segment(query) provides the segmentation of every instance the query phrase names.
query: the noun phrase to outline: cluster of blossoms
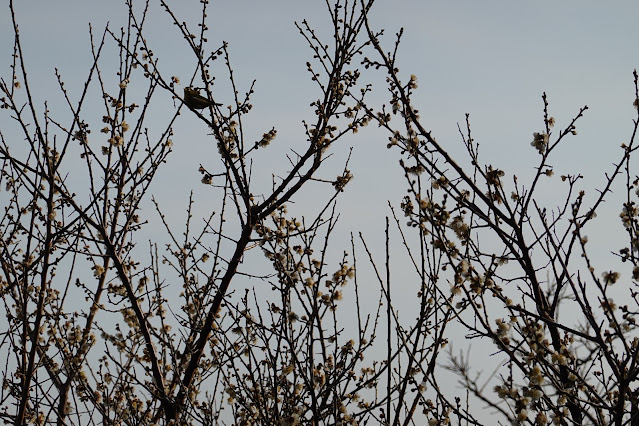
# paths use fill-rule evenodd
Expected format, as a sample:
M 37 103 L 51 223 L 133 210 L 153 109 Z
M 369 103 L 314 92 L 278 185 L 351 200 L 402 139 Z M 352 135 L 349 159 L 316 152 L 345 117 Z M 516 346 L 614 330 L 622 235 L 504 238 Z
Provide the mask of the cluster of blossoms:
M 549 135 L 545 133 L 539 133 L 535 132 L 533 135 L 533 141 L 531 142 L 531 146 L 532 146 L 541 154 L 542 154 L 546 151 L 549 141 Z
M 273 128 L 268 132 L 263 134 L 263 135 L 261 140 L 255 143 L 256 148 L 257 147 L 265 147 L 269 145 L 275 138 L 277 133 L 277 129 Z

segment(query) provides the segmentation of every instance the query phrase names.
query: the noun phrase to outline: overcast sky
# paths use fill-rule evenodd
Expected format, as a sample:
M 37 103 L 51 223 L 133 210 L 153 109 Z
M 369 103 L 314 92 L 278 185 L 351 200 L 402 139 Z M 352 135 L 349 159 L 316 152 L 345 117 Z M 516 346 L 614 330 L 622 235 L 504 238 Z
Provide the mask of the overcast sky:
M 416 73 L 420 87 L 415 99 L 424 121 L 439 139 L 452 148 L 460 145 L 456 123 L 463 123 L 465 113 L 470 113 L 473 130 L 484 154 L 496 163 L 501 155 L 513 166 L 531 167 L 525 160 L 536 152 L 527 144 L 543 124 L 541 94 L 546 90 L 559 127 L 566 124 L 583 104 L 590 108 L 579 124 L 579 136 L 565 146 L 562 165 L 573 171 L 612 162 L 611 152 L 630 134 L 633 95 L 632 71 L 639 63 L 637 51 L 639 3 L 634 2 L 566 1 L 509 2 L 505 1 L 378 1 L 372 11 L 373 24 L 386 30 L 386 44 L 390 49 L 394 32 L 405 26 L 404 44 L 400 50 L 400 71 L 405 77 Z M 320 31 L 329 23 L 323 1 L 297 0 L 259 2 L 243 0 L 210 2 L 210 47 L 228 40 L 237 79 L 245 90 L 253 79 L 257 80 L 252 121 L 257 135 L 275 125 L 283 145 L 293 142 L 301 133 L 301 120 L 309 117 L 308 104 L 318 95 L 304 68 L 311 54 L 293 23 L 306 18 Z M 107 21 L 114 30 L 125 24 L 124 2 L 34 0 L 15 4 L 32 81 L 50 103 L 55 97 L 53 67 L 57 67 L 73 91 L 73 83 L 86 77 L 89 60 L 88 22 L 98 36 Z M 187 79 L 193 68 L 183 42 L 160 7 L 151 6 L 146 34 L 167 74 Z M 380 179 L 379 169 L 392 167 L 382 141 L 368 141 L 376 137 L 372 131 L 344 143 L 354 147 L 353 169 L 358 194 L 374 179 Z M 5 66 L 0 70 L 5 78 L 9 75 L 8 62 L 12 41 L 9 17 L 2 13 L 0 50 Z M 196 24 L 199 2 L 173 2 L 182 20 Z M 220 76 L 220 100 L 224 102 L 225 87 Z M 376 93 L 383 97 L 386 89 L 378 84 Z
M 458 1 L 378 0 L 371 13 L 374 26 L 386 29 L 385 45 L 390 49 L 399 27 L 406 27 L 400 54 L 400 72 L 405 78 L 415 73 L 420 85 L 413 104 L 420 109 L 423 122 L 451 152 L 463 152 L 456 123 L 464 124 L 464 113 L 470 113 L 475 138 L 480 144 L 484 159 L 511 173 L 533 174 L 537 151 L 529 145 L 534 132 L 543 129 L 542 92 L 548 93 L 551 113 L 557 120 L 557 128 L 564 128 L 584 104 L 590 108 L 577 126 L 578 132 L 551 162 L 559 173 L 585 174 L 584 185 L 602 185 L 603 174 L 620 155 L 618 147 L 631 136 L 634 92 L 632 71 L 639 66 L 639 1 L 624 1 Z M 304 141 L 301 120 L 313 118 L 308 104 L 319 95 L 309 78 L 304 64 L 313 56 L 293 24 L 306 18 L 319 31 L 328 29 L 330 24 L 323 0 L 218 1 L 211 1 L 209 42 L 212 49 L 227 40 L 240 91 L 246 90 L 253 79 L 257 80 L 249 129 L 257 137 L 274 126 L 279 130 L 270 165 L 285 164 L 284 153 Z M 39 92 L 38 99 L 60 100 L 55 87 L 54 66 L 60 70 L 72 94 L 79 95 L 81 88 L 73 83 L 85 81 L 90 61 L 89 22 L 98 36 L 108 21 L 113 30 L 127 23 L 123 2 L 30 0 L 15 2 L 22 40 L 32 84 Z M 399 153 L 386 151 L 387 136 L 371 128 L 343 141 L 330 163 L 339 172 L 351 146 L 354 153 L 349 167 L 355 176 L 341 202 L 343 233 L 363 231 L 372 241 L 382 241 L 387 200 L 397 207 L 405 191 L 398 166 Z M 191 117 L 185 117 L 176 134 L 175 150 L 168 174 L 161 175 L 162 187 L 154 186 L 154 194 L 174 205 L 185 206 L 190 187 L 202 192 L 197 167 L 217 151 L 205 137 L 206 129 Z M 147 39 L 154 48 L 166 75 L 189 79 L 194 66 L 183 41 L 162 10 L 154 4 L 149 16 Z M 13 41 L 9 15 L 0 12 L 0 77 L 10 80 L 10 57 Z M 195 28 L 199 1 L 173 1 L 176 13 Z M 228 88 L 219 77 L 217 101 L 229 103 Z M 378 84 L 374 96 L 382 100 L 387 90 Z M 298 203 L 312 202 L 312 196 L 300 195 Z M 619 205 L 610 205 L 612 217 L 621 209 Z M 611 231 L 608 226 L 600 225 L 601 236 Z M 380 82 L 380 74 L 362 76 Z M 177 208 L 174 217 L 181 217 L 183 209 Z M 271 172 L 264 165 L 264 177 Z
M 590 109 L 579 125 L 579 136 L 565 150 L 564 166 L 577 170 L 612 161 L 611 150 L 629 135 L 633 96 L 632 71 L 639 64 L 636 42 L 639 38 L 639 28 L 636 24 L 639 6 L 636 2 L 565 1 L 508 2 L 504 1 L 397 1 L 379 0 L 373 8 L 372 16 L 375 26 L 387 29 L 386 45 L 391 48 L 392 36 L 401 26 L 405 27 L 404 43 L 400 51 L 401 71 L 405 76 L 417 74 L 420 87 L 415 99 L 424 120 L 438 138 L 451 146 L 458 144 L 457 123 L 463 122 L 465 113 L 470 113 L 475 136 L 490 159 L 502 156 L 512 162 L 524 161 L 535 152 L 528 145 L 533 133 L 542 126 L 541 93 L 546 90 L 559 127 L 566 124 L 580 107 L 587 104 Z M 274 125 L 279 129 L 278 140 L 292 141 L 299 135 L 301 119 L 309 117 L 308 104 L 318 93 L 305 72 L 305 63 L 310 57 L 309 50 L 293 24 L 306 18 L 319 30 L 328 26 L 324 1 L 298 0 L 258 2 L 240 1 L 212 1 L 209 14 L 211 47 L 217 46 L 224 40 L 228 41 L 237 78 L 245 89 L 253 78 L 257 80 L 252 121 L 258 134 Z M 124 2 L 33 0 L 15 3 L 33 84 L 42 89 L 42 98 L 52 99 L 55 90 L 53 68 L 57 67 L 69 83 L 85 78 L 89 61 L 88 22 L 98 35 L 108 21 L 114 30 L 125 24 Z M 193 68 L 183 42 L 160 8 L 152 5 L 147 26 L 147 37 L 159 57 L 166 73 L 188 78 Z M 353 169 L 356 179 L 352 185 L 364 185 L 379 176 L 378 170 L 390 162 L 381 143 L 370 143 L 360 135 L 347 143 L 354 147 Z M 9 17 L 2 13 L 0 53 L 6 62 L 1 76 L 9 76 L 8 62 L 12 41 Z M 199 2 L 174 2 L 179 18 L 196 25 Z M 366 165 L 376 172 L 367 175 Z M 385 89 L 379 85 L 377 93 L 383 94 Z M 224 84 L 219 83 L 223 101 Z

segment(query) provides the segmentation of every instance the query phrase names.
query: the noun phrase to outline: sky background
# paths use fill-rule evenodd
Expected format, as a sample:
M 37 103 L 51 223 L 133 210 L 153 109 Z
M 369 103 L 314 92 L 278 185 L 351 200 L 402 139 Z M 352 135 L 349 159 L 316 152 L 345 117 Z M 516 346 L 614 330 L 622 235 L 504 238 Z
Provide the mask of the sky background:
M 543 126 L 541 93 L 548 92 L 551 114 L 557 119 L 557 129 L 566 125 L 582 105 L 590 108 L 578 125 L 579 134 L 560 152 L 561 166 L 569 172 L 593 170 L 594 183 L 598 181 L 597 171 L 614 160 L 614 149 L 629 136 L 633 94 L 632 72 L 639 62 L 636 43 L 639 31 L 635 23 L 639 7 L 634 1 L 616 2 L 614 7 L 595 1 L 547 1 L 519 3 L 501 1 L 395 2 L 379 0 L 371 11 L 374 26 L 386 29 L 386 46 L 391 47 L 395 31 L 404 26 L 405 34 L 399 56 L 400 72 L 406 79 L 411 73 L 418 76 L 419 89 L 414 99 L 425 123 L 450 150 L 462 149 L 456 125 L 464 123 L 464 114 L 469 112 L 473 131 L 486 161 L 517 172 L 531 171 L 530 157 L 536 154 L 529 141 Z M 330 28 L 324 1 L 212 1 L 209 10 L 210 48 L 219 46 L 223 40 L 229 42 L 233 67 L 241 89 L 247 89 L 253 78 L 257 80 L 249 128 L 257 137 L 275 125 L 283 153 L 303 135 L 301 121 L 310 118 L 308 105 L 319 93 L 306 74 L 305 62 L 311 57 L 309 49 L 293 24 L 306 18 L 318 31 Z M 124 24 L 125 8 L 121 2 L 77 1 L 32 1 L 17 3 L 17 11 L 32 84 L 42 100 L 58 101 L 53 70 L 58 67 L 71 93 L 79 95 L 80 86 L 69 84 L 87 76 L 89 60 L 88 22 L 98 36 L 107 21 L 114 30 Z M 354 148 L 351 166 L 355 179 L 351 196 L 378 193 L 380 188 L 395 189 L 396 182 L 386 184 L 388 176 L 380 171 L 392 168 L 398 158 L 388 154 L 378 133 L 371 129 L 343 143 Z M 159 6 L 151 7 L 146 28 L 148 42 L 153 46 L 165 75 L 176 75 L 185 80 L 191 76 L 193 64 L 181 38 Z M 193 153 L 211 148 L 197 141 L 202 129 L 186 125 L 187 148 L 177 145 L 174 156 L 175 163 L 196 173 L 197 168 L 190 167 Z M 1 25 L 0 57 L 9 58 L 12 46 L 10 17 L 3 14 Z M 197 23 L 199 2 L 174 2 L 176 12 L 187 22 Z M 363 76 L 377 83 L 374 101 L 386 98 L 380 73 Z M 218 76 L 219 101 L 230 102 L 228 87 Z M 5 67 L 1 75 L 7 79 L 10 70 Z
M 579 136 L 564 146 L 559 155 L 563 169 L 571 172 L 593 170 L 593 183 L 599 182 L 597 172 L 614 160 L 614 149 L 629 136 L 633 94 L 632 71 L 639 63 L 636 44 L 639 34 L 635 21 L 639 8 L 635 1 L 615 2 L 615 7 L 596 1 L 529 2 L 473 1 L 424 2 L 420 1 L 378 1 L 371 12 L 374 25 L 386 29 L 386 46 L 391 47 L 394 33 L 403 26 L 406 30 L 400 53 L 400 70 L 405 78 L 415 73 L 420 86 L 414 99 L 426 125 L 452 150 L 462 148 L 456 125 L 464 122 L 464 114 L 469 112 L 473 131 L 486 161 L 500 162 L 503 169 L 531 173 L 530 157 L 536 153 L 529 145 L 533 132 L 543 128 L 541 93 L 546 90 L 558 129 L 567 124 L 583 104 L 590 108 L 578 126 Z M 253 79 L 257 80 L 250 125 L 257 137 L 275 125 L 282 154 L 302 136 L 301 120 L 310 118 L 308 104 L 319 94 L 307 76 L 305 63 L 310 57 L 309 50 L 293 23 L 306 18 L 319 31 L 329 27 L 324 1 L 255 1 L 211 1 L 209 38 L 211 47 L 219 46 L 223 40 L 229 42 L 236 79 L 245 90 Z M 42 98 L 53 102 L 56 87 L 52 68 L 57 67 L 68 83 L 85 78 L 89 61 L 88 22 L 98 36 L 107 21 L 114 30 L 124 24 L 125 8 L 120 2 L 78 1 L 33 1 L 16 3 L 23 43 L 30 69 L 31 82 Z M 343 143 L 355 149 L 351 166 L 355 176 L 350 197 L 379 194 L 381 188 L 393 191 L 397 184 L 384 172 L 396 163 L 396 157 L 390 158 L 376 132 L 370 129 Z M 175 75 L 188 80 L 194 66 L 181 38 L 160 7 L 151 7 L 147 25 L 147 36 L 166 75 Z M 174 163 L 195 173 L 197 168 L 190 167 L 194 153 L 202 153 L 211 147 L 197 142 L 202 129 L 187 124 L 187 148 L 176 146 Z M 180 19 L 196 24 L 199 2 L 175 2 Z M 0 46 L 2 58 L 9 58 L 12 41 L 9 17 L 4 14 L 0 28 L 4 32 Z M 380 74 L 364 76 L 377 83 L 376 100 L 385 93 Z M 219 101 L 230 102 L 228 88 L 219 76 Z M 365 197 L 356 204 L 371 213 L 372 209 Z M 79 95 L 80 87 L 68 85 L 69 90 Z
M 555 130 L 563 129 L 585 104 L 590 108 L 577 125 L 578 134 L 560 148 L 551 162 L 557 174 L 584 174 L 583 187 L 603 186 L 605 173 L 620 156 L 619 144 L 631 137 L 634 99 L 633 70 L 639 66 L 638 1 L 546 1 L 524 2 L 498 1 L 403 1 L 378 0 L 371 13 L 373 26 L 386 29 L 385 46 L 391 50 L 395 34 L 401 26 L 406 29 L 399 53 L 400 73 L 406 81 L 412 73 L 418 77 L 419 88 L 413 99 L 423 121 L 440 143 L 458 155 L 464 151 L 456 124 L 463 126 L 467 112 L 484 161 L 519 176 L 531 176 L 538 154 L 530 145 L 533 133 L 543 130 L 542 92 L 547 92 L 551 115 L 557 119 Z M 269 183 L 271 174 L 286 166 L 285 154 L 305 143 L 301 120 L 313 120 L 309 104 L 319 93 L 310 80 L 304 63 L 313 56 L 293 23 L 305 19 L 320 32 L 331 30 L 324 1 L 296 0 L 247 1 L 211 1 L 209 15 L 209 46 L 214 49 L 227 40 L 240 93 L 247 90 L 253 78 L 257 80 L 247 129 L 256 139 L 275 125 L 279 135 L 265 162 L 256 169 L 256 177 Z M 89 23 L 99 35 L 108 21 L 114 30 L 126 23 L 126 9 L 122 2 L 33 0 L 16 2 L 16 11 L 33 90 L 40 102 L 48 98 L 50 110 L 61 100 L 55 84 L 54 67 L 59 69 L 72 96 L 79 96 L 81 88 L 90 64 Z M 343 140 L 320 177 L 333 178 L 340 172 L 351 147 L 353 153 L 349 167 L 355 178 L 340 201 L 340 232 L 363 232 L 381 257 L 384 219 L 389 213 L 387 201 L 397 207 L 405 191 L 397 152 L 386 150 L 387 136 L 372 127 Z M 184 208 L 192 187 L 203 213 L 215 205 L 199 182 L 198 166 L 216 155 L 202 124 L 185 113 L 176 127 L 174 154 L 151 192 L 165 205 L 169 220 L 184 221 Z M 186 82 L 196 66 L 180 36 L 161 9 L 155 4 L 148 15 L 147 38 L 159 59 L 165 76 L 176 75 Z M 0 13 L 0 77 L 10 81 L 9 63 L 13 44 L 10 16 Z M 601 220 L 590 234 L 604 243 L 623 232 L 616 218 L 621 205 L 610 203 L 604 207 L 613 222 Z M 174 10 L 195 29 L 198 18 L 199 1 L 172 1 Z M 382 73 L 364 72 L 363 79 L 375 82 L 373 102 L 387 99 Z M 317 202 L 312 191 L 302 191 L 293 209 L 312 212 Z M 216 100 L 225 103 L 232 101 L 222 72 L 218 78 Z M 547 186 L 549 200 L 558 195 L 552 185 Z M 605 246 L 600 253 L 606 257 L 615 247 Z M 348 249 L 348 236 L 336 244 Z M 1 115 L 0 129 L 7 125 L 7 115 Z M 174 105 L 169 101 L 164 107 L 170 115 Z

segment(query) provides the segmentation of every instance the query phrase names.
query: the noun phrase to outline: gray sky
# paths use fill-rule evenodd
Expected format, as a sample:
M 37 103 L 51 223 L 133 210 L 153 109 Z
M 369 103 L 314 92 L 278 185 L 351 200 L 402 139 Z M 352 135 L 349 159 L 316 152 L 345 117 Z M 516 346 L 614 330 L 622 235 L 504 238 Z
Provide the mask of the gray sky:
M 579 107 L 587 104 L 590 109 L 578 127 L 579 136 L 566 145 L 562 164 L 573 171 L 601 165 L 602 158 L 611 163 L 610 153 L 629 135 L 633 96 L 632 71 L 639 63 L 635 42 L 639 37 L 639 28 L 634 21 L 639 10 L 636 2 L 565 1 L 512 2 L 500 1 L 456 1 L 436 2 L 379 0 L 373 9 L 373 24 L 386 28 L 386 46 L 391 49 L 394 32 L 405 26 L 405 37 L 400 52 L 400 70 L 405 77 L 416 73 L 420 87 L 414 100 L 424 120 L 438 139 L 453 147 L 461 147 L 456 125 L 463 122 L 465 113 L 470 113 L 475 138 L 480 142 L 485 157 L 496 163 L 501 155 L 516 169 L 532 165 L 526 160 L 536 152 L 527 144 L 543 123 L 541 93 L 547 91 L 552 115 L 557 118 L 557 129 L 568 123 Z M 244 0 L 210 2 L 210 47 L 228 40 L 237 79 L 245 90 L 253 79 L 257 79 L 252 120 L 256 135 L 276 125 L 282 146 L 301 136 L 301 120 L 309 117 L 308 103 L 318 95 L 304 68 L 311 54 L 293 24 L 306 18 L 321 32 L 328 22 L 324 2 L 307 0 L 257 2 Z M 114 30 L 124 24 L 125 10 L 121 2 L 36 0 L 16 3 L 22 36 L 33 84 L 43 90 L 42 98 L 55 99 L 53 68 L 59 68 L 73 94 L 73 82 L 86 76 L 89 57 L 88 21 L 98 36 L 107 20 Z M 182 40 L 159 7 L 151 7 L 146 35 L 167 74 L 188 78 L 193 67 Z M 368 141 L 377 134 L 372 131 L 344 143 L 354 147 L 353 171 L 356 178 L 352 185 L 363 185 L 380 176 L 378 169 L 390 167 L 384 144 Z M 199 2 L 173 2 L 181 19 L 196 24 Z M 12 43 L 9 17 L 2 14 L 0 54 L 8 59 Z M 223 75 L 218 78 L 221 102 L 230 102 Z M 379 83 L 377 93 L 384 97 L 385 89 Z M 10 71 L 5 67 L 1 75 L 6 77 Z
M 638 27 L 639 1 L 536 1 L 532 2 L 456 0 L 442 1 L 378 0 L 372 11 L 373 25 L 386 29 L 385 45 L 391 50 L 394 34 L 403 26 L 406 30 L 400 53 L 400 72 L 406 78 L 415 73 L 420 87 L 413 102 L 436 138 L 453 152 L 463 152 L 457 126 L 469 112 L 475 138 L 480 144 L 484 161 L 523 176 L 533 173 L 537 153 L 530 145 L 533 132 L 543 130 L 542 92 L 548 93 L 551 115 L 557 119 L 556 131 L 566 126 L 582 106 L 590 107 L 577 126 L 578 135 L 570 139 L 552 160 L 557 174 L 585 174 L 584 186 L 604 184 L 603 174 L 620 155 L 619 145 L 631 136 L 634 93 L 632 71 L 639 66 Z M 211 1 L 209 42 L 211 48 L 218 47 L 224 39 L 230 43 L 231 58 L 241 93 L 247 90 L 253 78 L 257 80 L 249 129 L 257 138 L 275 125 L 279 133 L 266 166 L 256 169 L 256 175 L 268 180 L 271 170 L 286 164 L 284 153 L 304 141 L 301 120 L 313 118 L 308 104 L 319 95 L 309 78 L 304 64 L 312 55 L 293 23 L 305 18 L 320 31 L 329 29 L 324 2 L 307 0 L 233 1 Z M 37 99 L 61 102 L 55 86 L 54 67 L 59 69 L 76 100 L 81 88 L 72 83 L 84 81 L 89 63 L 88 22 L 99 37 L 107 20 L 114 30 L 125 24 L 126 11 L 121 2 L 32 0 L 15 2 L 32 86 L 41 92 Z M 399 154 L 386 149 L 387 136 L 371 128 L 343 141 L 330 163 L 331 170 L 320 177 L 333 178 L 341 169 L 350 147 L 354 147 L 350 168 L 355 176 L 340 204 L 342 209 L 341 228 L 344 233 L 362 231 L 375 243 L 383 241 L 383 217 L 389 214 L 387 200 L 397 207 L 405 191 L 398 163 Z M 173 163 L 153 192 L 169 205 L 185 206 L 191 187 L 206 200 L 197 170 L 199 164 L 217 152 L 204 136 L 207 130 L 192 117 L 184 117 L 176 132 Z M 195 67 L 182 39 L 159 7 L 152 5 L 146 36 L 161 61 L 165 76 L 176 75 L 186 82 Z M 0 77 L 10 79 L 9 61 L 13 42 L 9 16 L 0 13 Z M 199 1 L 173 1 L 175 11 L 195 28 Z M 619 203 L 606 206 L 614 222 L 614 231 L 603 225 L 590 233 L 602 237 L 621 231 L 618 220 Z M 230 103 L 229 88 L 220 74 L 216 101 Z M 377 83 L 374 99 L 384 99 L 383 74 L 363 74 Z M 304 193 L 297 198 L 300 212 L 315 202 L 312 194 Z M 183 209 L 167 210 L 175 220 L 183 220 Z M 553 196 L 553 187 L 547 186 L 549 197 Z M 179 169 L 180 182 L 173 179 Z

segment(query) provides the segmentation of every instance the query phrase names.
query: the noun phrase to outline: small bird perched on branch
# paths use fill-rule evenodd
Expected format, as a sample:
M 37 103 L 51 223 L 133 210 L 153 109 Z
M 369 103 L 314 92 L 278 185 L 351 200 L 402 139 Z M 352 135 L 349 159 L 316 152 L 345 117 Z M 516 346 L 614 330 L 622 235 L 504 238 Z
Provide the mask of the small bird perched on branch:
M 191 87 L 184 87 L 184 102 L 189 108 L 194 109 L 203 109 L 212 105 L 219 106 L 223 105 L 220 103 L 215 103 L 199 94 L 198 90 Z

